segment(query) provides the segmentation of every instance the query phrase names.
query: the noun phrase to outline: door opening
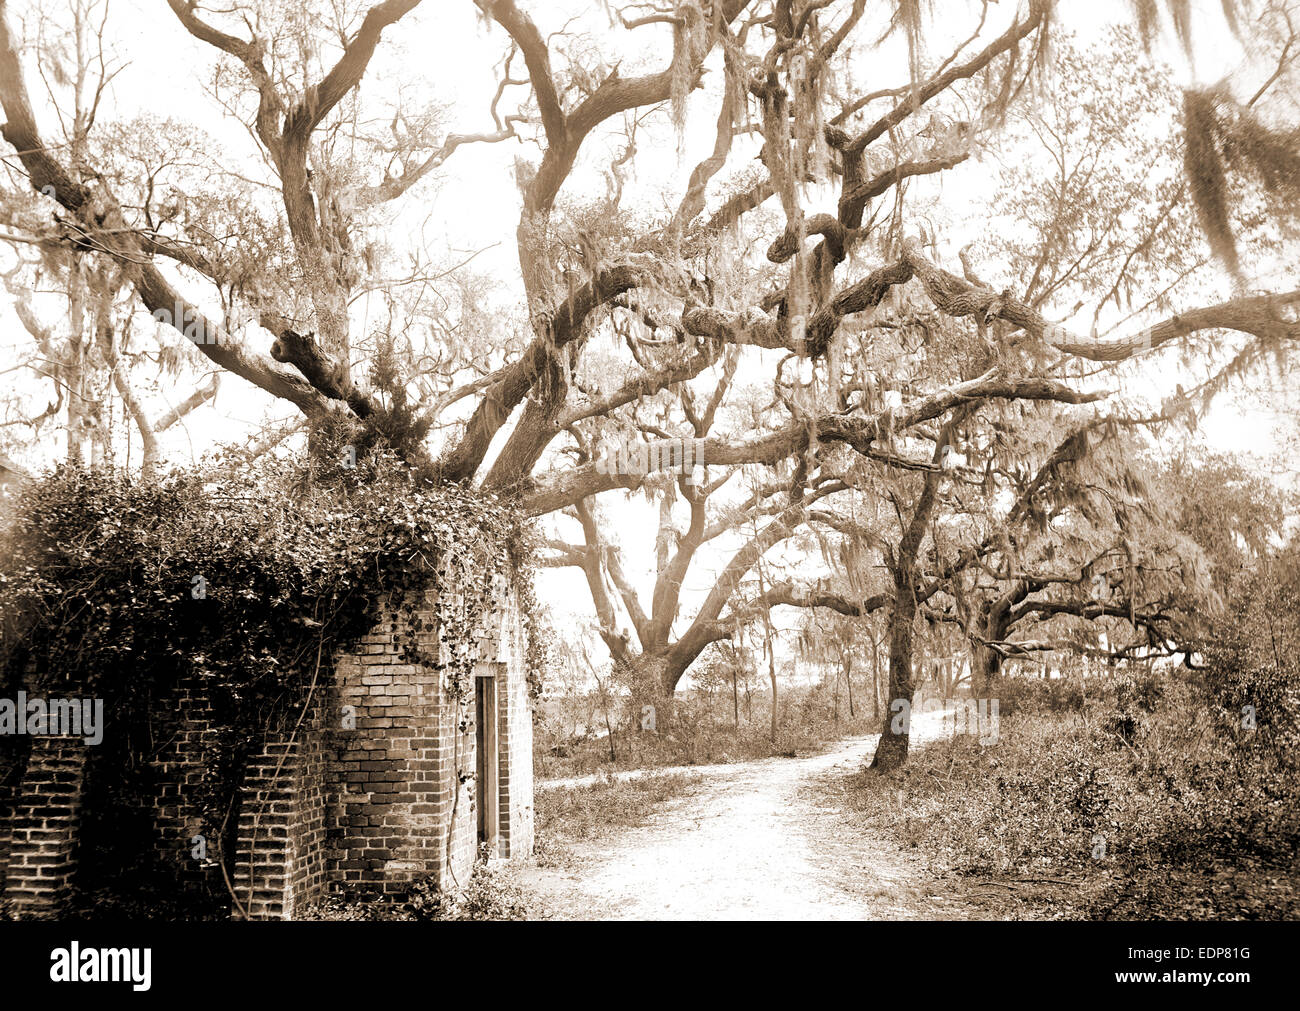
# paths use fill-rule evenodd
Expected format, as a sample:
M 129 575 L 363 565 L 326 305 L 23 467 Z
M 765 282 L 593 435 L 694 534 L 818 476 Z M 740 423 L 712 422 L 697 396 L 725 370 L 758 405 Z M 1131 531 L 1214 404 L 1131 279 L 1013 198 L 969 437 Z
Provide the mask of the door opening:
M 488 845 L 490 853 L 495 854 L 498 846 L 499 816 L 498 755 L 496 679 L 491 673 L 483 673 L 475 678 L 476 690 L 476 768 L 478 823 L 478 840 Z

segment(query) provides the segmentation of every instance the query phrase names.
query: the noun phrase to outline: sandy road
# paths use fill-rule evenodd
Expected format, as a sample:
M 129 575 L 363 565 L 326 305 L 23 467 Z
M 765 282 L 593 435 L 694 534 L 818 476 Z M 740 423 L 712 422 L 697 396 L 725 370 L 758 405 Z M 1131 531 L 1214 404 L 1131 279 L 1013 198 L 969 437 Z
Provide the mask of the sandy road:
M 816 792 L 805 788 L 814 778 L 830 772 L 852 773 L 874 752 L 875 736 L 842 741 L 823 754 L 797 759 L 777 758 L 684 770 L 705 775 L 701 786 L 664 804 L 645 825 L 624 829 L 599 841 L 568 844 L 574 858 L 564 867 L 520 866 L 515 873 L 534 914 L 557 919 L 713 919 L 852 920 L 979 917 L 981 913 L 945 891 L 922 871 L 916 860 L 887 841 L 850 829 L 837 809 L 817 806 Z M 922 738 L 932 729 L 913 726 Z

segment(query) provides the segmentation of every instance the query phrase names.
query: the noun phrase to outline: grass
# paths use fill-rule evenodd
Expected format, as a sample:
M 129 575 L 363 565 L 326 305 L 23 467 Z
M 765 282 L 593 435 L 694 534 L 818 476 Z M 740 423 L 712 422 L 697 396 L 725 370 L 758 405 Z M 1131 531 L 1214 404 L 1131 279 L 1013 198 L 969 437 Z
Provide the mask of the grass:
M 1300 869 L 1296 855 L 1300 824 L 1294 801 L 1300 782 L 1295 761 L 1260 738 L 1238 732 L 1195 686 L 1173 679 L 1146 694 L 1128 689 L 1058 701 L 1064 711 L 1023 703 L 1003 717 L 999 744 L 985 748 L 968 736 L 935 743 L 913 754 L 904 768 L 888 776 L 869 771 L 823 779 L 817 787 L 826 801 L 841 807 L 860 830 L 876 831 L 921 854 L 934 870 L 978 901 L 1009 915 L 1096 919 L 1290 919 L 1300 915 Z
M 568 786 L 539 785 L 535 798 L 536 833 L 539 839 L 550 838 L 563 841 L 586 840 L 605 836 L 617 829 L 642 825 L 661 805 L 688 793 L 703 781 L 703 775 L 677 772 L 648 772 L 634 776 L 617 777 L 603 771 L 590 783 Z

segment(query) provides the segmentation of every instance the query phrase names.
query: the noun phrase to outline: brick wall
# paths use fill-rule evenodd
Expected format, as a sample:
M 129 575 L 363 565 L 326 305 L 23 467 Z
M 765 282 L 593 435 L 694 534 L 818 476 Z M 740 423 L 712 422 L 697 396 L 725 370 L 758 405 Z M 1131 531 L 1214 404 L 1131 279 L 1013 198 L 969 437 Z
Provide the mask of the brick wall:
M 442 672 L 402 662 L 399 649 L 405 630 L 398 609 L 387 603 L 377 607 L 375 625 L 353 653 L 340 657 L 321 704 L 282 763 L 270 751 L 249 773 L 248 796 L 273 815 L 258 822 L 275 830 L 258 834 L 255 847 L 248 804 L 241 820 L 239 852 L 253 854 L 243 867 L 237 891 L 256 897 L 247 910 L 253 918 L 286 918 L 333 887 L 350 897 L 369 898 L 402 893 L 418 878 L 431 876 L 441 890 L 459 889 L 468 882 L 477 855 L 476 738 L 472 710 L 447 692 Z M 517 609 L 506 594 L 502 608 L 488 619 L 494 634 L 480 643 L 480 651 L 501 658 L 497 680 L 499 714 L 500 856 L 527 856 L 532 846 L 531 708 L 526 684 L 525 644 Z M 435 592 L 430 589 L 415 612 L 422 625 L 416 639 L 427 652 L 436 649 Z M 277 762 L 281 768 L 276 784 L 268 780 Z
M 5 879 L 5 897 L 18 915 L 45 916 L 56 914 L 67 897 L 75 867 L 73 857 L 76 848 L 86 753 L 84 742 L 77 737 L 33 737 L 27 769 L 12 804 L 9 821 L 11 835 Z
M 314 698 L 301 725 L 275 732 L 245 768 L 237 833 L 234 889 L 243 914 L 252 919 L 289 919 L 304 905 L 321 897 L 328 878 L 326 852 L 327 820 L 327 759 L 322 726 L 322 705 Z
M 21 767 L 25 767 L 25 755 L 20 755 L 17 748 L 12 746 L 12 742 L 2 742 L 10 746 L 0 752 L 0 899 L 4 896 L 12 830 L 13 806 L 20 779 Z
M 295 784 L 293 815 L 290 825 L 289 843 L 292 859 L 288 862 L 291 869 L 289 882 L 291 891 L 289 908 L 282 915 L 292 917 L 298 904 L 305 904 L 322 896 L 328 880 L 326 840 L 329 819 L 327 778 L 328 758 L 323 731 L 319 729 L 324 721 L 319 703 L 313 711 L 310 730 L 299 747 L 297 780 Z
M 364 639 L 357 653 L 340 658 L 331 699 L 331 757 L 328 771 L 334 815 L 328 834 L 331 878 L 342 883 L 344 892 L 365 897 L 404 891 L 415 878 L 433 874 L 442 888 L 467 879 L 473 860 L 472 840 L 467 854 L 460 836 L 447 848 L 447 831 L 454 809 L 458 828 L 471 817 L 472 790 L 455 799 L 456 767 L 473 769 L 473 739 L 457 741 L 457 728 L 465 714 L 444 688 L 442 672 L 400 662 L 401 619 L 391 606 L 380 607 L 374 631 Z M 434 591 L 429 591 L 416 615 L 425 626 L 416 638 L 423 649 L 436 649 Z
M 415 879 L 430 875 L 443 890 L 461 888 L 469 881 L 478 848 L 475 714 L 447 692 L 442 671 L 401 662 L 402 619 L 390 602 L 379 603 L 372 629 L 353 652 L 340 657 L 315 689 L 301 722 L 291 719 L 245 764 L 233 853 L 226 854 L 240 908 L 253 919 L 292 918 L 335 887 L 356 898 L 403 893 Z M 66 897 L 72 875 L 85 753 L 80 741 L 33 737 L 32 759 L 10 806 L 13 838 L 4 893 L 24 912 L 56 911 Z M 214 738 L 211 709 L 198 684 L 181 684 L 158 716 L 170 736 L 153 760 L 152 795 L 139 800 L 151 809 L 155 857 L 183 881 L 211 882 L 218 865 L 194 860 L 190 841 L 202 828 L 201 815 L 192 801 Z M 513 595 L 502 591 L 500 609 L 485 617 L 478 652 L 496 668 L 500 828 L 498 855 L 525 856 L 532 847 L 531 707 L 526 684 L 525 643 Z M 421 596 L 419 641 L 424 650 L 436 650 L 435 590 Z M 209 857 L 216 856 L 216 839 L 209 839 Z

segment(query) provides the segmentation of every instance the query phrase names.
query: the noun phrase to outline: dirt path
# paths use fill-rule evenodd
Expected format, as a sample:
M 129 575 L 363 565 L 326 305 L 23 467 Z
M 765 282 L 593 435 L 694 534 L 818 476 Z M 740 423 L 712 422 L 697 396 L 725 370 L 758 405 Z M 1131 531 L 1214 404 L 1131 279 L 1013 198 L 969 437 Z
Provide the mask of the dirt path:
M 823 754 L 801 759 L 777 758 L 688 770 L 706 774 L 702 786 L 663 805 L 644 826 L 623 829 L 600 841 L 567 844 L 573 859 L 564 867 L 521 866 L 515 874 L 535 915 L 561 919 L 849 919 L 976 918 L 982 913 L 949 895 L 921 870 L 916 860 L 884 840 L 847 829 L 838 809 L 816 806 L 815 791 L 806 789 L 813 779 L 829 772 L 852 772 L 874 751 L 875 736 L 844 740 Z M 929 728 L 913 725 L 923 738 Z

